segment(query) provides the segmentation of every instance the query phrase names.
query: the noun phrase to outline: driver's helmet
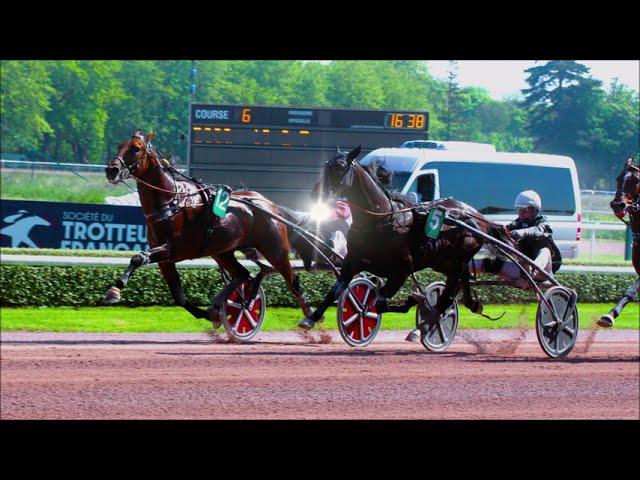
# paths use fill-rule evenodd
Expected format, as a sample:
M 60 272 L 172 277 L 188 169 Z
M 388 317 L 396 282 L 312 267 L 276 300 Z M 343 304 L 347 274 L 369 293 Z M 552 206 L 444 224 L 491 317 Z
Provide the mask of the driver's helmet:
M 542 208 L 540 196 L 535 191 L 531 190 L 527 190 L 518 194 L 515 200 L 514 204 L 514 208 L 518 209 L 522 208 L 526 208 L 531 206 L 535 208 L 539 213 Z

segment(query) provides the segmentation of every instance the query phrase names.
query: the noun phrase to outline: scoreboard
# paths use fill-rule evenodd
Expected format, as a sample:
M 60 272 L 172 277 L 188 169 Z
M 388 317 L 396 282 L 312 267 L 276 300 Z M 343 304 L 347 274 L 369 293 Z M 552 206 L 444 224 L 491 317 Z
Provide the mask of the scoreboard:
M 410 111 L 366 110 L 207 104 L 192 103 L 190 110 L 190 134 L 188 158 L 189 173 L 209 183 L 222 183 L 235 187 L 258 191 L 274 202 L 298 209 L 307 209 L 310 204 L 309 194 L 315 182 L 320 176 L 323 163 L 334 155 L 337 147 L 346 151 L 362 144 L 364 154 L 381 147 L 398 147 L 403 141 L 428 139 L 429 112 Z

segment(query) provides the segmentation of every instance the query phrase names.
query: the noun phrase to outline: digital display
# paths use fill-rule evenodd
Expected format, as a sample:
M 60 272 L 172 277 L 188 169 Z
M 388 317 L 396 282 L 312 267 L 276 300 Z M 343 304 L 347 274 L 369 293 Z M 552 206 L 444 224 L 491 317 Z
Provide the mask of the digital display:
M 191 104 L 190 123 L 189 174 L 198 176 L 207 182 L 220 183 L 259 191 L 275 202 L 300 209 L 309 201 L 308 194 L 321 172 L 322 164 L 334 155 L 337 147 L 346 150 L 362 145 L 362 156 L 375 149 L 385 147 L 398 147 L 407 140 L 428 140 L 429 112 L 293 107 L 273 107 L 249 105 Z
M 427 116 L 426 114 L 414 113 L 388 113 L 385 118 L 385 128 L 397 128 L 420 129 L 425 129 Z
M 380 110 L 357 110 L 287 107 L 276 107 L 227 105 L 192 104 L 191 115 L 191 125 L 215 125 L 264 126 L 271 128 L 306 127 L 327 128 L 366 129 L 407 128 L 428 131 L 428 112 L 392 112 Z

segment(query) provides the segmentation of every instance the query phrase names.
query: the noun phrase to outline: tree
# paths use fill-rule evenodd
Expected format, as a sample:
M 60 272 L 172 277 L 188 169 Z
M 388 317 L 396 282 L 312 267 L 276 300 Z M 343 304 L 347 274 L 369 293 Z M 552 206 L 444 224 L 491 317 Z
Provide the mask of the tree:
M 55 132 L 44 139 L 43 149 L 57 160 L 68 158 L 79 163 L 100 163 L 105 161 L 104 154 L 106 146 L 105 141 L 105 132 L 108 116 L 108 110 L 124 96 L 121 84 L 114 76 L 121 69 L 121 62 L 115 61 L 48 61 L 46 66 L 56 93 L 51 100 L 51 110 L 47 115 L 47 120 Z
M 572 156 L 578 165 L 585 180 L 592 181 L 595 173 L 592 134 L 598 123 L 597 110 L 603 96 L 602 82 L 588 76 L 589 68 L 574 61 L 550 61 L 545 64 L 524 70 L 530 75 L 526 80 L 530 87 L 522 90 L 525 99 L 522 104 L 529 116 L 528 130 L 535 141 L 536 148 L 542 152 L 568 155 Z
M 640 115 L 639 94 L 620 84 L 615 79 L 604 100 L 600 105 L 597 113 L 598 123 L 591 133 L 593 154 L 597 161 L 594 167 L 595 188 L 611 190 L 615 188 L 615 179 L 625 159 L 630 155 L 637 159 L 640 152 L 639 140 L 640 136 Z
M 329 65 L 327 99 L 332 107 L 343 108 L 384 108 L 384 92 L 380 77 L 375 74 L 375 62 L 369 61 L 334 61 Z
M 54 132 L 46 119 L 47 112 L 51 110 L 50 100 L 56 91 L 51 85 L 44 63 L 36 61 L 1 61 L 0 66 L 0 103 L 2 151 L 16 151 L 23 152 L 33 150 L 38 150 L 45 135 Z
M 451 140 L 452 136 L 452 132 L 456 137 L 457 130 L 456 126 L 457 118 L 460 108 L 461 98 L 460 89 L 457 82 L 457 67 L 458 69 L 457 61 L 450 61 L 449 66 L 447 86 L 446 117 L 445 116 L 446 130 L 446 140 Z

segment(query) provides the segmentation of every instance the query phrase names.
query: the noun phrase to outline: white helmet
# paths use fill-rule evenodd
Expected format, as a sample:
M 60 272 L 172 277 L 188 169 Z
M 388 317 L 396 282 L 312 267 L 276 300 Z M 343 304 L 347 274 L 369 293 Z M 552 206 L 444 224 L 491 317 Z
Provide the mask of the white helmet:
M 531 190 L 527 190 L 518 194 L 515 200 L 514 204 L 514 208 L 526 208 L 531 206 L 540 211 L 541 209 L 541 199 L 539 195 L 535 191 Z

